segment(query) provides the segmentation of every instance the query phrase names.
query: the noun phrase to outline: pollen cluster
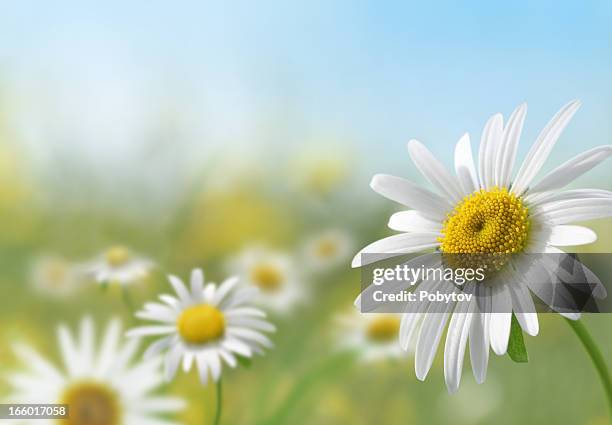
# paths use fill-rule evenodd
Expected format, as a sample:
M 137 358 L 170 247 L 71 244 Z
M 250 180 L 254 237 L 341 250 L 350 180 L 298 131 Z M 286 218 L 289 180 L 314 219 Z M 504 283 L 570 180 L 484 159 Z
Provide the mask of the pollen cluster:
M 496 187 L 490 190 L 480 190 L 465 197 L 446 218 L 439 240 L 441 244 L 441 249 L 444 253 L 459 254 L 489 253 L 498 254 L 507 254 L 519 252 L 524 248 L 527 240 L 529 228 L 528 210 L 520 198 L 509 192 L 506 188 L 500 189 Z
M 119 401 L 118 396 L 114 390 L 99 383 L 85 381 L 76 383 L 67 388 L 62 397 L 61 403 L 69 405 L 69 417 L 58 421 L 58 423 L 69 425 L 117 425 L 123 422 L 121 418 L 121 407 Z
M 367 327 L 366 332 L 368 339 L 373 342 L 388 342 L 397 339 L 400 327 L 400 321 L 397 317 L 389 315 L 382 315 L 369 323 Z
M 178 319 L 177 324 L 180 336 L 187 342 L 191 344 L 203 344 L 217 340 L 223 336 L 226 328 L 226 321 L 222 312 L 215 307 L 205 304 L 198 305 L 186 308 Z

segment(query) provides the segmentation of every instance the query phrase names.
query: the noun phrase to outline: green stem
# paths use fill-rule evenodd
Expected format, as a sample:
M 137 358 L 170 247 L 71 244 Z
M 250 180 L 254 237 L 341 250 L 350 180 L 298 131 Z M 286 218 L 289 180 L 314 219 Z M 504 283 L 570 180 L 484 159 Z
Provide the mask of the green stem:
M 607 365 L 602 354 L 584 325 L 581 320 L 572 320 L 566 319 L 566 321 L 570 326 L 578 337 L 589 355 L 602 382 L 607 398 L 610 415 L 612 422 L 612 379 Z
M 130 293 L 129 292 L 128 288 L 126 286 L 122 286 L 122 295 L 123 301 L 130 314 L 134 313 L 134 304 Z
M 213 424 L 215 425 L 219 425 L 220 423 L 221 416 L 222 412 L 222 382 L 220 378 L 217 382 L 216 387 L 216 411 L 214 420 Z

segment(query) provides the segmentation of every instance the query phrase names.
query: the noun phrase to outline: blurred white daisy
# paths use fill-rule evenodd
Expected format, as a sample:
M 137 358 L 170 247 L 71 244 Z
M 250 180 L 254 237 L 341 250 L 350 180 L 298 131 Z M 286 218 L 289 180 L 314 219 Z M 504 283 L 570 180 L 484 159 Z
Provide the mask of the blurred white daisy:
M 612 191 L 585 189 L 559 191 L 565 186 L 612 155 L 612 146 L 600 146 L 587 151 L 569 160 L 551 171 L 538 181 L 534 180 L 566 126 L 581 104 L 575 100 L 563 107 L 543 129 L 513 179 L 512 178 L 518 144 L 528 106 L 522 104 L 514 111 L 505 126 L 501 114 L 493 115 L 485 125 L 480 144 L 478 163 L 474 163 L 469 136 L 465 134 L 458 142 L 455 151 L 456 176 L 452 175 L 424 145 L 413 139 L 408 144 L 408 151 L 417 168 L 440 193 L 432 192 L 401 178 L 388 175 L 375 175 L 370 185 L 376 192 L 411 209 L 393 214 L 389 221 L 389 227 L 402 233 L 375 242 L 362 249 L 353 260 L 353 266 L 359 267 L 377 259 L 363 254 L 383 253 L 389 256 L 435 249 L 443 253 L 460 254 L 487 253 L 563 253 L 558 247 L 588 244 L 596 241 L 596 234 L 590 229 L 570 223 L 612 216 Z M 415 367 L 417 378 L 424 380 L 431 366 L 439 343 L 450 317 L 446 340 L 444 371 L 448 390 L 454 393 L 459 387 L 465 349 L 469 338 L 472 367 L 477 383 L 485 380 L 490 346 L 496 354 L 503 355 L 507 352 L 513 310 L 522 329 L 529 335 L 536 335 L 539 329 L 537 316 L 529 288 L 538 296 L 538 289 L 524 274 L 520 263 L 497 274 L 497 281 L 492 285 L 482 285 L 482 296 L 496 313 L 479 313 L 479 305 L 467 303 L 450 304 L 443 309 L 438 302 L 432 315 L 426 302 L 403 317 L 400 335 L 401 345 L 407 348 L 411 339 L 416 339 Z M 573 319 L 579 318 L 579 312 L 565 315 Z
M 305 301 L 306 292 L 297 267 L 292 257 L 285 253 L 258 246 L 247 248 L 235 258 L 228 262 L 227 267 L 230 274 L 239 276 L 242 282 L 259 289 L 254 302 L 268 310 L 280 313 L 288 313 L 296 305 Z
M 347 233 L 339 229 L 330 229 L 308 238 L 304 245 L 303 250 L 305 264 L 312 269 L 316 271 L 325 271 L 344 263 L 349 258 L 354 247 L 352 239 Z
M 150 272 L 154 266 L 154 262 L 147 258 L 137 255 L 125 246 L 117 245 L 109 248 L 101 255 L 87 266 L 88 271 L 98 283 L 105 284 L 116 284 L 125 285 L 141 281 L 148 277 Z
M 80 274 L 77 266 L 60 257 L 52 256 L 44 256 L 36 259 L 31 266 L 31 275 L 30 280 L 34 288 L 38 291 L 47 295 L 55 297 L 64 297 L 73 293 L 78 287 Z
M 216 382 L 220 380 L 223 361 L 231 367 L 236 367 L 238 357 L 252 357 L 255 353 L 259 354 L 263 353 L 263 348 L 270 348 L 273 344 L 263 332 L 273 332 L 276 328 L 265 320 L 265 313 L 251 306 L 251 302 L 256 294 L 257 289 L 238 286 L 238 278 L 229 278 L 218 286 L 213 283 L 204 284 L 203 272 L 196 268 L 191 274 L 189 290 L 177 276 L 169 276 L 169 280 L 177 296 L 162 294 L 159 298 L 164 303 L 146 303 L 143 310 L 136 313 L 136 317 L 161 323 L 157 325 L 137 327 L 128 332 L 128 337 L 161 336 L 158 340 L 151 344 L 144 354 L 145 360 L 165 351 L 165 375 L 168 380 L 173 378 L 181 361 L 185 372 L 189 371 L 195 361 L 201 382 L 204 386 L 210 377 Z
M 75 339 L 67 327 L 63 325 L 58 328 L 58 336 L 64 368 L 60 369 L 26 345 L 15 345 L 16 354 L 29 369 L 25 371 L 8 374 L 7 379 L 12 388 L 12 393 L 8 396 L 7 403 L 56 403 L 69 405 L 69 418 L 58 422 L 74 425 L 152 425 L 171 425 L 177 422 L 159 417 L 180 411 L 184 408 L 183 400 L 173 397 L 161 396 L 152 394 L 164 381 L 160 369 L 162 360 L 158 357 L 131 366 L 131 361 L 138 347 L 137 341 L 122 342 L 121 323 L 116 319 L 111 321 L 107 327 L 99 347 L 97 347 L 92 318 L 85 318 L 81 321 L 79 337 Z M 37 419 L 14 422 L 47 425 L 57 424 L 57 420 Z
M 358 352 L 360 359 L 366 362 L 381 360 L 387 358 L 398 358 L 407 354 L 403 351 L 398 340 L 399 334 L 401 315 L 397 314 L 367 313 L 362 313 L 358 310 L 353 308 L 350 313 L 339 315 L 336 319 L 339 325 L 338 334 L 338 344 L 340 348 L 354 350 Z

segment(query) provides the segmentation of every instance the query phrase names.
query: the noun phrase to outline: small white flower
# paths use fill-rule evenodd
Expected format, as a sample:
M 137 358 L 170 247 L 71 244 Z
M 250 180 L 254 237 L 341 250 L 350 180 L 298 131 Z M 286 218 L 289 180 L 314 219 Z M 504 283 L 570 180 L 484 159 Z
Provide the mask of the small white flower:
M 196 269 L 191 272 L 190 290 L 177 276 L 169 276 L 169 280 L 177 296 L 163 294 L 158 297 L 163 303 L 146 303 L 143 310 L 136 313 L 136 317 L 162 323 L 158 325 L 138 327 L 127 332 L 129 337 L 141 337 L 154 335 L 162 337 L 150 345 L 144 355 L 146 359 L 165 351 L 165 375 L 168 380 L 173 378 L 181 361 L 185 372 L 190 370 L 194 361 L 199 372 L 200 381 L 204 386 L 208 381 L 209 373 L 214 381 L 219 381 L 222 371 L 222 361 L 235 368 L 239 357 L 252 357 L 255 353 L 259 354 L 263 353 L 263 348 L 271 348 L 272 342 L 261 332 L 273 332 L 276 328 L 265 320 L 265 313 L 251 306 L 251 302 L 258 291 L 254 288 L 238 287 L 238 278 L 229 278 L 218 286 L 213 283 L 204 284 L 203 271 Z
M 69 262 L 62 258 L 53 256 L 45 256 L 36 259 L 32 265 L 31 270 L 31 283 L 36 290 L 47 295 L 55 297 L 65 297 L 70 295 L 77 289 L 79 281 L 79 275 L 78 268 Z
M 417 168 L 440 193 L 435 193 L 395 176 L 375 175 L 370 186 L 378 193 L 411 209 L 390 216 L 389 227 L 401 233 L 375 242 L 362 249 L 353 260 L 353 266 L 358 267 L 381 258 L 364 254 L 384 254 L 388 257 L 434 249 L 450 254 L 563 253 L 558 247 L 583 245 L 596 241 L 596 234 L 591 229 L 570 223 L 603 218 L 612 216 L 612 192 L 594 189 L 560 190 L 612 155 L 612 145 L 600 146 L 589 150 L 569 160 L 548 173 L 538 181 L 534 180 L 566 126 L 581 104 L 575 100 L 564 106 L 543 129 L 513 179 L 518 144 L 527 110 L 526 104 L 522 104 L 514 111 L 505 125 L 501 114 L 495 114 L 485 124 L 478 153 L 478 163 L 474 163 L 469 136 L 465 135 L 458 141 L 455 151 L 455 176 L 450 173 L 423 144 L 415 140 L 408 142 L 408 152 Z M 438 305 L 429 310 L 426 302 L 403 316 L 400 337 L 401 345 L 406 348 L 416 339 L 415 368 L 418 379 L 424 380 L 428 374 L 441 338 L 448 322 L 445 350 L 444 370 L 446 383 L 450 392 L 456 391 L 459 386 L 468 338 L 473 372 L 477 383 L 485 381 L 490 347 L 498 356 L 507 352 L 513 310 L 522 329 L 529 335 L 537 335 L 539 330 L 538 320 L 530 290 L 541 297 L 538 286 L 525 275 L 526 266 L 513 263 L 478 288 L 482 299 L 495 310 L 481 311 L 476 302 Z M 445 283 L 427 281 L 429 291 Z M 417 268 L 426 261 L 426 255 L 412 265 Z M 566 313 L 567 318 L 578 319 L 580 313 Z M 554 272 L 559 264 L 552 264 Z M 599 295 L 606 289 L 599 287 Z
M 118 245 L 111 247 L 107 250 L 97 259 L 87 266 L 87 270 L 98 283 L 107 283 L 125 285 L 132 283 L 141 281 L 147 277 L 155 264 L 151 260 L 135 254 L 130 250 L 123 246 Z
M 350 256 L 354 246 L 352 239 L 346 232 L 338 229 L 331 229 L 312 236 L 305 243 L 303 248 L 305 263 L 311 268 L 316 271 L 323 271 L 328 270 L 345 262 Z
M 184 408 L 184 400 L 150 394 L 163 383 L 163 376 L 159 371 L 162 359 L 158 357 L 132 366 L 131 361 L 138 347 L 137 340 L 122 342 L 120 321 L 115 319 L 108 324 L 100 345 L 96 351 L 94 324 L 90 317 L 81 321 L 79 338 L 75 339 L 67 327 L 63 325 L 58 328 L 58 338 L 65 370 L 61 370 L 26 345 L 15 345 L 15 352 L 22 362 L 28 366 L 28 371 L 11 373 L 7 379 L 13 390 L 7 401 L 13 403 L 55 403 L 68 405 L 70 418 L 66 423 L 77 425 L 103 424 L 116 425 L 148 425 L 153 423 L 161 425 L 176 425 L 174 421 L 157 417 L 180 411 Z M 49 419 L 36 419 L 18 423 L 28 423 L 44 425 L 51 425 L 59 422 Z
M 258 294 L 254 302 L 267 309 L 279 313 L 288 313 L 296 305 L 305 301 L 305 290 L 293 258 L 287 254 L 257 246 L 245 249 L 240 255 L 228 263 L 228 269 L 231 274 L 238 275 L 243 282 L 259 289 Z
M 339 325 L 338 334 L 339 348 L 356 350 L 359 354 L 360 359 L 365 362 L 376 361 L 388 358 L 397 358 L 407 355 L 401 347 L 398 340 L 399 334 L 401 315 L 397 314 L 373 313 L 362 313 L 353 308 L 351 313 L 337 316 L 337 321 Z

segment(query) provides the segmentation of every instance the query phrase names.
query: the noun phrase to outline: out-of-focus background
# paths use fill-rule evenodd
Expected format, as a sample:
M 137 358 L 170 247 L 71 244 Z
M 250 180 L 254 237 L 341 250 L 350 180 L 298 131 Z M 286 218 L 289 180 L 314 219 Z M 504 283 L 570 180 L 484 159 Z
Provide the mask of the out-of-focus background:
M 309 294 L 287 312 L 269 313 L 277 328 L 274 349 L 248 367 L 226 373 L 224 423 L 249 424 L 268 418 L 290 424 L 406 424 L 551 423 L 596 425 L 606 423 L 605 401 L 596 376 L 582 348 L 559 317 L 542 314 L 540 336 L 526 340 L 531 362 L 523 365 L 492 355 L 486 384 L 475 385 L 467 361 L 459 394 L 446 394 L 440 351 L 426 383 L 416 381 L 411 357 L 330 366 L 329 359 L 337 355 L 339 334 L 336 315 L 349 309 L 359 289 L 359 273 L 349 267 L 351 255 L 368 242 L 388 234 L 387 215 L 399 207 L 376 196 L 367 186 L 372 173 L 385 172 L 424 182 L 408 159 L 405 144 L 412 137 L 422 141 L 449 166 L 455 143 L 466 130 L 478 142 L 482 125 L 493 112 L 508 114 L 523 100 L 530 106 L 519 154 L 523 155 L 549 118 L 565 103 L 578 97 L 584 103 L 545 166 L 545 171 L 584 150 L 612 141 L 612 56 L 610 52 L 612 8 L 611 2 L 428 2 L 322 1 L 299 2 L 24 1 L 3 5 L 0 22 L 0 375 L 24 366 L 10 347 L 19 340 L 32 346 L 56 363 L 60 361 L 54 329 L 62 321 L 74 329 L 82 316 L 92 314 L 100 328 L 113 315 L 132 324 L 130 308 L 117 286 L 104 289 L 90 281 L 64 289 L 62 264 L 84 264 L 118 243 L 158 263 L 148 280 L 127 287 L 137 306 L 168 290 L 165 273 L 186 276 L 192 267 L 201 267 L 216 282 L 232 271 L 226 266 L 252 245 L 265 246 L 294 260 L 295 281 Z M 186 399 L 189 407 L 177 417 L 185 424 L 212 423 L 215 391 L 200 387 L 194 374 L 182 375 L 163 390 Z M 611 317 L 605 314 L 585 318 L 608 361 L 612 360 Z M 612 174 L 608 163 L 579 180 L 581 186 L 612 189 Z M 609 220 L 593 224 L 600 237 L 591 252 L 612 252 Z M 10 392 L 6 382 L 1 382 L 0 394 Z

